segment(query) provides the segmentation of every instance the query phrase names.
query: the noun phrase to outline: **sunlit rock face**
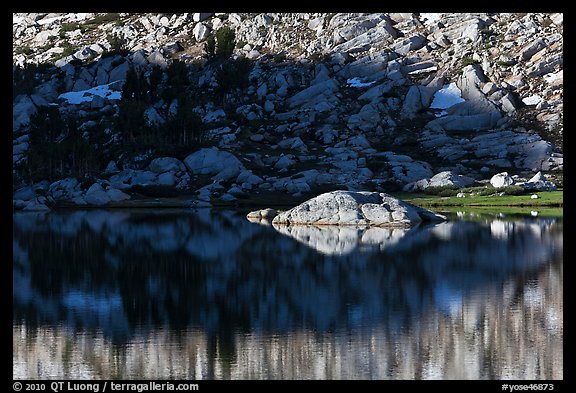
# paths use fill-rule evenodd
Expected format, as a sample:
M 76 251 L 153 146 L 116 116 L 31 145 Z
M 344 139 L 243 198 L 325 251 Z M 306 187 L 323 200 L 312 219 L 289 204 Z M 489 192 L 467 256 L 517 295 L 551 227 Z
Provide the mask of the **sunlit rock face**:
M 415 225 L 425 221 L 443 221 L 445 218 L 430 211 L 402 201 L 385 193 L 371 192 L 335 191 L 319 195 L 285 212 L 281 213 L 273 219 L 273 224 L 282 225 L 338 225 L 369 226 L 397 226 L 402 227 Z

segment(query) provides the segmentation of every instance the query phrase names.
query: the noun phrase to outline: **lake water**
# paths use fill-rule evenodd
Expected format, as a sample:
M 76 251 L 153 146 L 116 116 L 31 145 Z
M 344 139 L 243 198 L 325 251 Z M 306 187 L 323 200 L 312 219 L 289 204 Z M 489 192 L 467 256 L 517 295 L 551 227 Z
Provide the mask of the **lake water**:
M 448 214 L 449 221 L 438 225 L 411 229 L 297 228 L 290 230 L 249 222 L 243 213 L 211 209 L 185 210 L 79 210 L 42 213 L 14 213 L 13 219 L 13 377 L 31 379 L 516 379 L 563 379 L 563 219 L 528 215 L 507 216 L 466 213 Z

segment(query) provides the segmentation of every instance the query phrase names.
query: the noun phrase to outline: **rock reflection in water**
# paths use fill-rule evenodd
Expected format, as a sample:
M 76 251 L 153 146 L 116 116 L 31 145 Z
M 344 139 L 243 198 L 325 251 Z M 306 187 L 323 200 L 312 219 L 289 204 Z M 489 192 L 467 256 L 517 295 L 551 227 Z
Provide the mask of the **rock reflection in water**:
M 325 255 L 342 255 L 347 254 L 359 248 L 365 251 L 371 248 L 378 249 L 382 249 L 389 245 L 395 244 L 410 231 L 417 229 L 399 228 L 382 228 L 384 227 L 359 228 L 351 226 L 306 226 L 302 225 L 290 226 L 273 224 L 273 226 L 278 232 L 291 237 Z
M 13 258 L 14 377 L 25 378 L 71 378 L 119 376 L 123 378 L 312 378 L 316 379 L 529 378 L 562 378 L 562 234 L 562 220 L 531 217 L 519 220 L 498 219 L 451 221 L 407 232 L 358 233 L 322 232 L 281 234 L 272 227 L 252 224 L 239 214 L 204 209 L 197 211 L 78 211 L 67 213 L 19 213 L 14 215 Z

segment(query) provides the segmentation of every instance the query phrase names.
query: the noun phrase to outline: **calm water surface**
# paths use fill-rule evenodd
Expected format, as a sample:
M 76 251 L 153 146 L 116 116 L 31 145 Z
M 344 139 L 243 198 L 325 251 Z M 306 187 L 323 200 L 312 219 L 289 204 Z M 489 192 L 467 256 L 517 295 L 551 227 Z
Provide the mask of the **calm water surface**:
M 563 379 L 563 221 L 559 217 L 450 214 L 448 223 L 408 230 L 333 228 L 277 228 L 247 221 L 243 213 L 210 209 L 188 210 L 95 210 L 13 214 L 13 378 L 42 379 L 399 379 Z

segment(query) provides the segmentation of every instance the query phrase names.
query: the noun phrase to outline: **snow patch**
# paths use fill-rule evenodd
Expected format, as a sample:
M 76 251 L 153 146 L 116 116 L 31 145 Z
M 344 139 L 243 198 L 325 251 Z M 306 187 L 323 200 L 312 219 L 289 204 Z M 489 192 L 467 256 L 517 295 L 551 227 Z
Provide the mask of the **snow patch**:
M 351 87 L 355 87 L 357 88 L 370 86 L 376 82 L 374 81 L 367 82 L 363 82 L 360 80 L 361 79 L 356 77 L 354 78 L 347 79 L 347 84 Z
M 525 105 L 538 105 L 542 100 L 542 98 L 538 95 L 531 95 L 531 96 L 523 98 L 522 101 Z
M 66 18 L 66 16 L 55 16 L 57 17 L 47 18 L 46 18 L 36 21 L 39 25 L 47 25 L 59 20 Z
M 13 24 L 20 25 L 18 24 L 23 24 L 24 22 L 25 21 L 23 17 L 13 14 Z
M 439 69 L 435 66 L 431 66 L 431 67 L 424 68 L 415 70 L 407 73 L 410 75 L 414 75 L 424 73 L 433 72 L 438 70 Z
M 111 100 L 117 100 L 121 99 L 121 91 L 114 91 L 110 89 L 111 85 L 116 83 L 119 81 L 115 81 L 108 84 L 98 86 L 85 90 L 74 92 L 69 92 L 60 94 L 58 98 L 67 100 L 69 104 L 80 104 L 84 102 L 91 102 L 95 96 L 99 96 L 106 99 Z
M 421 20 L 423 20 L 425 24 L 432 24 L 440 20 L 442 16 L 442 13 L 419 13 Z
M 558 79 L 558 75 L 554 73 L 550 73 L 543 75 L 543 79 L 549 84 L 550 84 Z
M 443 110 L 449 108 L 454 105 L 465 101 L 461 96 L 461 90 L 457 87 L 456 83 L 452 82 L 452 83 L 444 85 L 441 89 L 436 92 L 433 97 L 433 100 L 429 108 L 434 109 L 442 109 L 443 111 L 439 112 L 436 116 L 438 117 L 447 114 L 447 112 Z

